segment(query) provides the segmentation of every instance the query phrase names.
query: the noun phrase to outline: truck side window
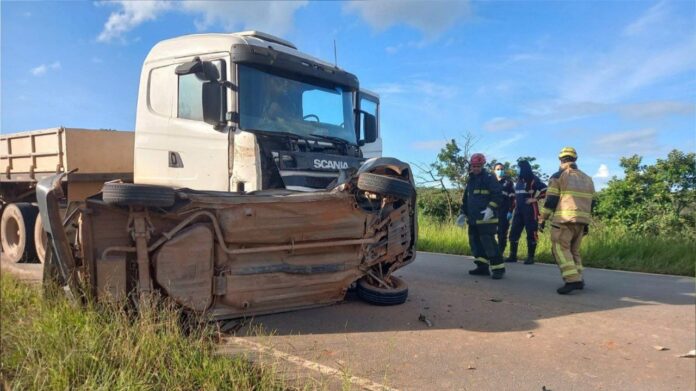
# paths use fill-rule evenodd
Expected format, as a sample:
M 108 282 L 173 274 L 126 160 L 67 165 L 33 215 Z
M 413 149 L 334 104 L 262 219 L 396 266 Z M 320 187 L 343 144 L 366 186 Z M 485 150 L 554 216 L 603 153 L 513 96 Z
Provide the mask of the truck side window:
M 167 66 L 153 69 L 150 74 L 148 90 L 148 99 L 151 110 L 160 115 L 167 117 L 171 117 L 172 106 L 171 108 L 173 93 L 173 66 Z
M 205 80 L 201 80 L 197 75 L 193 74 L 178 76 L 178 108 L 177 117 L 192 120 L 203 121 L 202 92 L 202 87 Z M 218 69 L 220 76 L 220 80 L 225 80 L 225 69 L 223 60 L 212 61 Z

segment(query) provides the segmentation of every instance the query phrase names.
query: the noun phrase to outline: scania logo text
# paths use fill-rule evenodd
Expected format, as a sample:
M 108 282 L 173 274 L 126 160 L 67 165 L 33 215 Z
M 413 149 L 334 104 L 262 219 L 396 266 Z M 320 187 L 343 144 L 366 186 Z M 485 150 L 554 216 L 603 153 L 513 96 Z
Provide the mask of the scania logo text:
M 314 159 L 314 168 L 329 169 L 338 170 L 342 169 L 346 169 L 349 167 L 347 162 L 343 161 L 337 161 L 317 159 Z

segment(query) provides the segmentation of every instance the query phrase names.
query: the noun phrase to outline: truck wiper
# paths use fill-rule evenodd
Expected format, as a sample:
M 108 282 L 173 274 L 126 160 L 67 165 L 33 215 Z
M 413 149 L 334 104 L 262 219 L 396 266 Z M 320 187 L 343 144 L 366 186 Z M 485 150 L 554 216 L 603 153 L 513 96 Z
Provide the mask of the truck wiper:
M 301 135 L 296 133 L 285 131 L 273 131 L 251 128 L 246 128 L 242 131 L 249 131 L 247 132 L 257 133 L 269 136 L 282 136 L 291 137 L 296 139 L 311 140 L 320 140 L 321 138 L 315 135 Z
M 311 133 L 310 136 L 311 136 L 322 139 L 337 142 L 342 144 L 351 145 L 355 145 L 349 141 L 339 137 L 324 135 Z

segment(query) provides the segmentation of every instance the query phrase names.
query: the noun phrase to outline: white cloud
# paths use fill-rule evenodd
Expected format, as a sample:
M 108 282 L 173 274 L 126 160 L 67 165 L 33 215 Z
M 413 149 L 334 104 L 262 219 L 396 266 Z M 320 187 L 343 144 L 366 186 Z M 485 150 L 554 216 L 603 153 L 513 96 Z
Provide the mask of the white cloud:
M 61 68 L 61 63 L 57 61 L 50 64 L 42 64 L 38 66 L 31 69 L 30 72 L 35 76 L 40 76 L 44 75 L 50 70 L 57 70 Z
M 111 13 L 104 27 L 97 40 L 101 42 L 110 42 L 116 39 L 123 39 L 123 36 L 143 23 L 157 19 L 162 14 L 166 12 L 180 12 L 192 14 L 196 17 L 195 24 L 199 30 L 205 30 L 217 25 L 229 31 L 252 28 L 279 35 L 285 34 L 292 28 L 295 11 L 306 5 L 307 1 L 262 2 L 258 1 L 233 1 L 229 2 L 211 1 L 199 1 L 189 0 L 178 2 L 162 0 L 154 1 L 131 1 L 121 0 L 102 4 L 116 5 L 119 9 Z
M 344 5 L 344 11 L 359 14 L 372 28 L 378 31 L 383 31 L 395 25 L 403 24 L 417 29 L 431 39 L 439 35 L 460 20 L 470 14 L 470 9 L 468 1 L 401 1 L 386 0 L 382 1 L 365 1 L 349 2 Z
M 426 140 L 413 142 L 411 145 L 412 148 L 418 150 L 439 150 L 445 146 L 448 140 L 442 139 L 436 140 Z
M 101 58 L 97 57 L 92 57 L 91 60 L 92 63 L 99 64 L 103 63 L 103 60 Z
M 157 0 L 155 1 L 128 1 L 122 0 L 103 4 L 117 4 L 121 9 L 111 13 L 102 31 L 96 39 L 101 42 L 109 42 L 115 39 L 120 38 L 126 33 L 143 23 L 147 21 L 155 20 L 161 13 L 171 8 L 173 4 L 168 1 Z
M 624 28 L 623 34 L 628 36 L 637 35 L 649 31 L 650 28 L 661 23 L 667 18 L 668 14 L 667 4 L 666 1 L 661 1 L 650 8 L 636 20 L 631 23 Z
M 490 120 L 483 125 L 484 129 L 492 132 L 505 130 L 514 128 L 520 126 L 521 122 L 517 120 L 503 117 L 497 117 Z
M 592 177 L 599 178 L 609 178 L 610 174 L 608 167 L 606 164 L 600 164 L 596 174 Z

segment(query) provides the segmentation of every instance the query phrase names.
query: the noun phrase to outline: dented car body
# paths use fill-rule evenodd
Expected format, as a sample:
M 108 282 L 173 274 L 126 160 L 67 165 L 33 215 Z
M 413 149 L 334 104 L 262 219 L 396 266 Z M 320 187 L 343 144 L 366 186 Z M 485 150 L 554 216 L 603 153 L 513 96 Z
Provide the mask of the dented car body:
M 247 193 L 200 191 L 118 183 L 105 184 L 104 191 L 72 209 L 62 222 L 58 213 L 61 190 L 59 176 L 43 179 L 37 188 L 40 209 L 50 244 L 46 262 L 46 274 L 74 295 L 91 295 L 99 300 L 132 299 L 151 292 L 158 292 L 172 299 L 187 310 L 206 314 L 215 319 L 235 318 L 324 305 L 342 300 L 348 288 L 358 280 L 380 292 L 404 288 L 391 273 L 415 260 L 416 235 L 415 193 L 410 166 L 395 159 L 375 158 L 364 163 L 360 169 L 342 177 L 330 191 L 300 192 L 285 190 L 263 190 Z M 67 238 L 64 227 L 71 224 L 77 227 L 75 238 Z M 173 202 L 165 202 L 171 193 Z M 387 301 L 378 304 L 399 304 Z

